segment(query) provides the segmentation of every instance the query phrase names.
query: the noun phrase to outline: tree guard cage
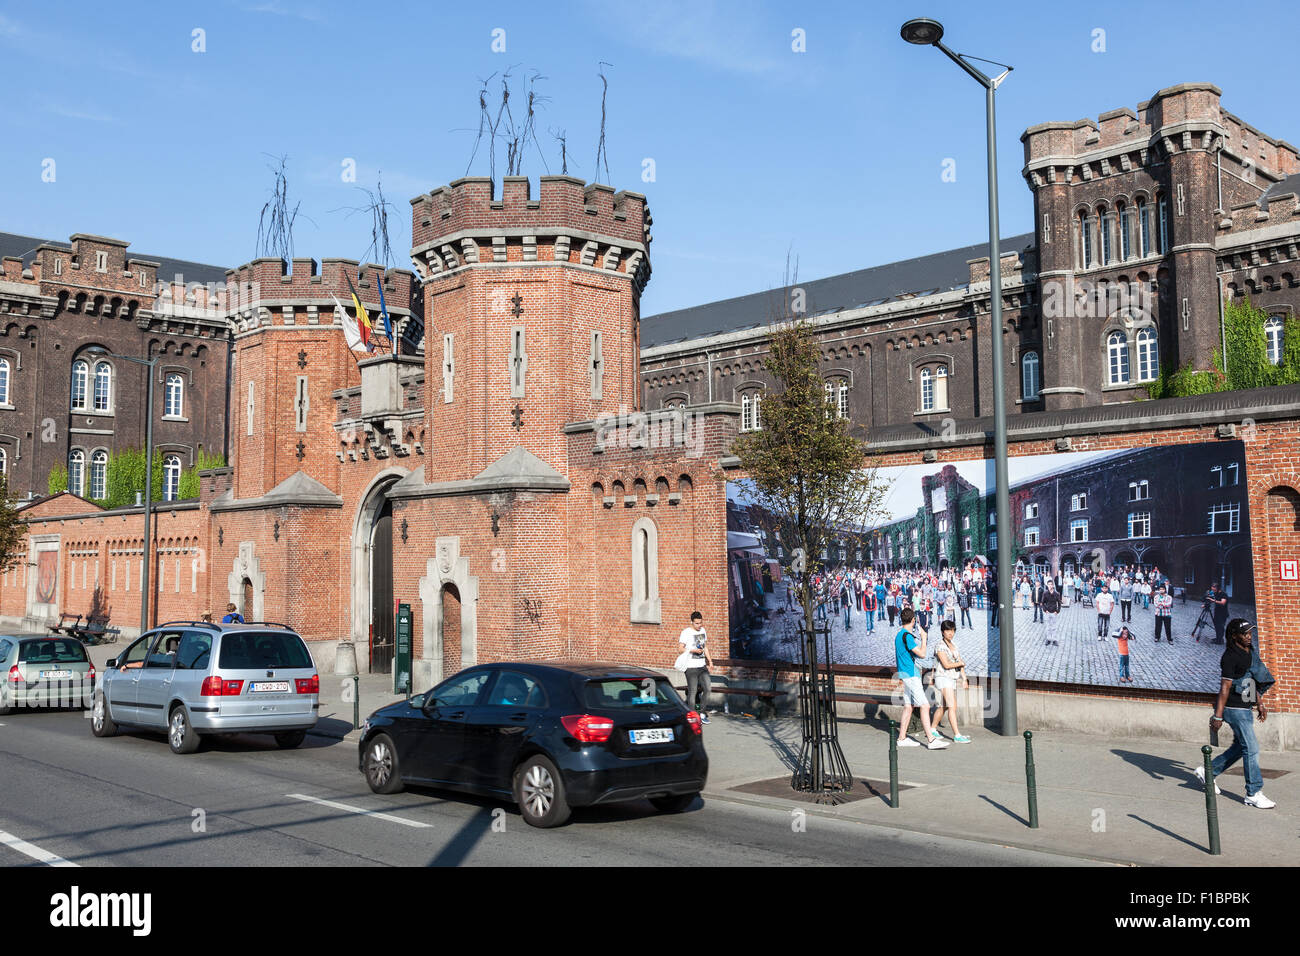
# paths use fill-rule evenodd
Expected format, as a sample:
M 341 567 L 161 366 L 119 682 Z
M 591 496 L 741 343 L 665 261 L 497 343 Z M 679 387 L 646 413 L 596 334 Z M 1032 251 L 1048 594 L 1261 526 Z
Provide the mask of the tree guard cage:
M 815 625 L 810 632 L 805 621 L 800 623 L 800 712 L 802 728 L 802 747 L 791 780 L 791 789 L 816 794 L 819 802 L 838 802 L 839 796 L 852 788 L 852 775 L 838 740 L 831 632 L 830 625 Z M 822 645 L 821 661 L 817 650 L 818 636 Z

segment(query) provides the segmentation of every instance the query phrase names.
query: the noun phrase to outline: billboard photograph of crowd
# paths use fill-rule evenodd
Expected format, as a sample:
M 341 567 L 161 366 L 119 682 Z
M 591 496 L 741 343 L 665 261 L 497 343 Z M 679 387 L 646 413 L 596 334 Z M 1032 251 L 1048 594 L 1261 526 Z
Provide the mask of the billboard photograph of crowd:
M 900 612 L 910 607 L 935 646 L 943 620 L 955 623 L 958 647 L 971 677 L 1000 673 L 996 554 L 1000 534 L 1013 549 L 1015 660 L 1018 680 L 1198 691 L 1217 690 L 1225 623 L 1235 616 L 1256 620 L 1243 444 L 1234 440 L 1187 445 L 1013 457 L 1010 461 L 1010 516 L 996 514 L 992 459 L 882 468 L 876 474 L 886 487 L 881 506 L 858 526 L 834 529 L 828 548 L 805 563 L 814 590 L 815 620 L 830 627 L 836 664 L 892 665 Z M 746 480 L 728 485 L 728 569 L 731 657 L 753 660 L 799 661 L 797 578 L 780 532 L 781 518 L 764 511 Z

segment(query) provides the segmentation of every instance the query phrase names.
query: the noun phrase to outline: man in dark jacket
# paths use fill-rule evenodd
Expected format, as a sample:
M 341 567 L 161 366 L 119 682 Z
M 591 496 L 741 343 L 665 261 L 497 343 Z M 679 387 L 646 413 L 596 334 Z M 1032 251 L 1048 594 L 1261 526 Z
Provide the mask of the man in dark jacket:
M 1049 579 L 1041 597 L 1041 606 L 1044 617 L 1046 633 L 1045 644 L 1059 646 L 1057 627 L 1061 608 L 1061 595 L 1056 589 L 1053 581 Z

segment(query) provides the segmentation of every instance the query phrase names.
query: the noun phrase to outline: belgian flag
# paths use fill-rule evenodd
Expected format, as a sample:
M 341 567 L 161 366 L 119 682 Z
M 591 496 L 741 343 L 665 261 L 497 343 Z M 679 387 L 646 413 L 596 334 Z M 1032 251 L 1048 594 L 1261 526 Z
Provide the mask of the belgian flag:
M 356 316 L 362 341 L 369 351 L 370 347 L 370 340 L 372 325 L 367 312 L 358 295 L 350 277 L 345 272 L 345 277 L 347 281 L 356 312 Z

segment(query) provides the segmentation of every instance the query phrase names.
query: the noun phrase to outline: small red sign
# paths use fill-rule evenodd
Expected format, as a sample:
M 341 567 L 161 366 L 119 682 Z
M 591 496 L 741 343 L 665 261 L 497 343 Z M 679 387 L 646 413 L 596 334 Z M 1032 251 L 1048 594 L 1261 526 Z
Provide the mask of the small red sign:
M 1300 581 L 1300 560 L 1294 559 L 1280 560 L 1280 577 L 1282 581 Z

